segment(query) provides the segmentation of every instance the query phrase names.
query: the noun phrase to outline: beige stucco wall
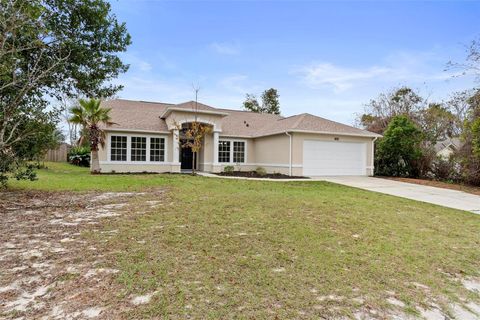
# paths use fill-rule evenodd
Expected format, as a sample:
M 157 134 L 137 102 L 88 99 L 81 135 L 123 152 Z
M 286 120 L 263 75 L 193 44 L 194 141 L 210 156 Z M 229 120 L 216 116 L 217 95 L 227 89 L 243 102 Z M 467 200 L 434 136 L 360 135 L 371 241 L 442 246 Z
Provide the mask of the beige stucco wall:
M 138 132 L 138 133 L 127 131 L 112 131 L 107 133 L 107 142 L 104 147 L 99 149 L 99 157 L 101 172 L 107 173 L 114 172 L 156 172 L 160 173 L 165 172 L 179 172 L 179 165 L 172 164 L 173 146 L 172 135 L 164 133 L 154 133 Z M 108 158 L 108 149 L 110 146 L 110 135 L 120 135 L 127 136 L 128 141 L 131 136 L 146 137 L 158 137 L 165 138 L 166 154 L 165 162 L 142 162 L 130 163 L 127 155 L 127 162 L 121 162 L 111 161 Z M 147 158 L 148 160 L 148 153 Z
M 102 174 L 103 173 L 157 173 L 176 172 L 180 172 L 180 166 L 169 164 L 171 163 L 164 164 L 160 163 L 156 164 L 139 164 L 117 163 L 110 163 L 108 164 L 100 164 Z
M 255 153 L 256 158 L 254 162 L 260 164 L 280 164 L 288 166 L 289 162 L 289 137 L 285 134 L 256 138 L 254 147 Z

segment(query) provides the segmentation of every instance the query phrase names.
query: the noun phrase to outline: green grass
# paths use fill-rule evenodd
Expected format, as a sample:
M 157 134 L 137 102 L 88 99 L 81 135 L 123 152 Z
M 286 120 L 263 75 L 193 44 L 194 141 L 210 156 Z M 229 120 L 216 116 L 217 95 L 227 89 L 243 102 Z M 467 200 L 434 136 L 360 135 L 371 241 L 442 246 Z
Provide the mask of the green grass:
M 110 264 L 120 270 L 118 281 L 123 289 L 119 298 L 156 291 L 151 303 L 128 311 L 127 318 L 165 317 L 170 318 L 275 318 L 299 318 L 349 316 L 361 305 L 355 298 L 364 298 L 363 307 L 383 311 L 391 308 L 385 300 L 393 291 L 396 298 L 406 303 L 403 312 L 414 313 L 416 307 L 434 299 L 441 305 L 468 295 L 454 276 L 478 276 L 480 269 L 480 217 L 469 213 L 324 182 L 310 181 L 289 183 L 219 179 L 174 175 L 89 175 L 88 170 L 64 164 L 48 164 L 49 169 L 39 171 L 39 181 L 11 181 L 11 189 L 137 191 L 160 187 L 169 187 L 161 207 L 153 209 L 147 205 L 148 194 L 133 199 L 137 212 L 106 227 L 120 230 L 102 250 L 116 252 Z M 321 298 L 328 295 L 342 296 L 342 300 L 338 301 Z M 93 236 L 100 245 L 103 235 L 97 234 Z M 429 286 L 428 290 L 417 287 L 414 282 Z M 477 295 L 470 295 L 471 299 L 480 300 Z
M 180 181 L 185 181 L 185 177 L 180 175 L 160 174 L 116 174 L 94 175 L 89 174 L 88 168 L 79 167 L 64 163 L 59 163 L 51 162 L 46 164 L 47 169 L 37 170 L 38 180 L 33 182 L 24 180 L 18 181 L 11 179 L 8 184 L 11 189 L 29 189 L 49 191 L 86 191 L 90 190 L 109 191 L 140 191 L 148 188 L 174 184 Z

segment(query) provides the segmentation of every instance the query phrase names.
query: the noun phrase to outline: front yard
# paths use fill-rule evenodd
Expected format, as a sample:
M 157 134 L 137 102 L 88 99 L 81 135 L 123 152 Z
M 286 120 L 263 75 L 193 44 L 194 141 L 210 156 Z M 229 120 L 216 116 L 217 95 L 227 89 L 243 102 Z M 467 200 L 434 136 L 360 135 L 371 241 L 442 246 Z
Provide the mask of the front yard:
M 474 317 L 480 310 L 480 216 L 468 213 L 319 181 L 283 182 L 249 181 L 173 175 L 89 175 L 88 170 L 64 164 L 48 164 L 49 169 L 39 171 L 39 182 L 12 181 L 10 190 L 0 193 L 0 318 L 106 318 L 175 318 L 236 318 L 256 319 L 269 318 L 350 318 L 423 317 L 437 320 L 446 315 L 461 318 Z

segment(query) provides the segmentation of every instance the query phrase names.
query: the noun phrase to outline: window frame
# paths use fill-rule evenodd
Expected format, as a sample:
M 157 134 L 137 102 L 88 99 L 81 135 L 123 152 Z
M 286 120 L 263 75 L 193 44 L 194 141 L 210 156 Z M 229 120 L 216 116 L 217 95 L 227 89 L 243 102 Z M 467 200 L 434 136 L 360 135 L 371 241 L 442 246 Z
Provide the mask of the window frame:
M 108 147 L 109 152 L 108 157 L 108 161 L 115 162 L 115 163 L 119 162 L 120 163 L 128 161 L 128 137 L 127 137 L 123 135 L 111 135 L 109 139 L 109 149 Z M 122 160 L 112 159 L 113 153 L 112 154 L 113 144 L 113 138 L 125 138 L 125 148 L 120 148 L 116 146 L 114 150 L 125 150 L 125 160 Z M 115 155 L 118 156 L 118 152 L 115 152 Z M 123 151 L 121 155 L 123 158 Z M 123 144 L 123 140 L 122 142 L 119 142 Z M 117 140 L 116 143 L 119 143 Z
M 219 138 L 218 145 L 218 162 L 221 163 L 231 163 L 232 157 L 232 145 L 231 141 L 227 140 L 220 140 Z M 220 159 L 223 159 L 223 154 L 228 154 L 228 161 L 223 161 Z M 224 146 L 222 145 L 228 146 L 228 151 L 226 150 L 221 150 L 221 148 L 219 147 Z M 221 153 L 223 153 L 222 155 L 221 157 Z
M 149 142 L 149 138 L 148 140 L 147 137 L 137 136 L 131 136 L 130 139 L 130 161 L 135 162 L 141 162 L 143 163 L 147 161 L 147 152 L 149 156 L 149 152 L 150 153 L 147 147 L 147 143 Z M 136 139 L 141 140 L 135 142 L 132 140 Z M 133 147 L 134 144 L 138 145 L 136 146 L 138 147 Z
M 248 155 L 247 151 L 248 147 L 248 141 L 244 139 L 237 139 L 225 138 L 219 137 L 218 144 L 218 163 L 221 164 L 247 164 Z M 244 144 L 244 148 L 243 152 L 244 158 L 242 162 L 234 162 L 234 143 L 236 142 L 240 142 Z M 222 142 L 228 142 L 229 144 L 229 161 L 227 162 L 221 162 L 220 159 L 220 143 Z
M 158 163 L 165 162 L 166 158 L 166 139 L 163 137 L 149 137 L 148 142 L 149 140 L 149 162 Z M 153 139 L 158 139 L 159 141 L 158 142 L 159 148 L 157 149 L 152 149 Z M 159 160 L 152 160 L 152 157 L 155 157 L 158 156 Z M 158 155 L 157 154 L 153 154 L 152 151 L 157 151 L 158 149 Z
M 149 164 L 166 165 L 171 163 L 167 162 L 169 149 L 168 146 L 169 139 L 167 134 L 151 134 L 139 133 L 131 132 L 133 133 L 119 132 L 108 132 L 107 137 L 108 145 L 106 146 L 107 152 L 107 161 L 101 161 L 101 163 L 110 164 Z M 125 161 L 116 160 L 114 161 L 111 160 L 111 155 L 112 137 L 114 136 L 121 136 L 127 138 L 127 160 Z M 139 137 L 146 138 L 146 161 L 131 161 L 132 149 L 132 145 L 131 143 L 132 137 Z M 150 153 L 151 139 L 156 138 L 164 139 L 164 157 L 163 161 L 150 161 Z

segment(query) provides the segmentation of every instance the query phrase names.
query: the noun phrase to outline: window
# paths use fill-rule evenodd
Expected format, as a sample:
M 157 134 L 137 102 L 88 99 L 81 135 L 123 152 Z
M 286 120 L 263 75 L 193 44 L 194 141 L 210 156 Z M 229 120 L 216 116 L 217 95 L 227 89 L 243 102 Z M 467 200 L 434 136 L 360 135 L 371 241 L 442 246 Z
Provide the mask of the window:
M 241 141 L 233 141 L 233 162 L 236 163 L 241 163 L 245 162 L 245 142 Z
M 219 145 L 218 150 L 219 154 L 218 155 L 218 161 L 221 162 L 230 162 L 230 141 L 219 141 Z
M 161 161 L 161 162 L 165 161 L 165 139 L 163 138 L 150 138 L 150 161 L 155 162 Z
M 131 137 L 131 161 L 146 161 L 146 137 Z
M 245 141 L 230 141 L 220 140 L 218 148 L 218 161 L 222 163 L 245 163 L 246 153 L 246 148 Z
M 127 137 L 125 136 L 111 136 L 111 151 L 110 160 L 113 161 L 126 161 L 127 159 Z

